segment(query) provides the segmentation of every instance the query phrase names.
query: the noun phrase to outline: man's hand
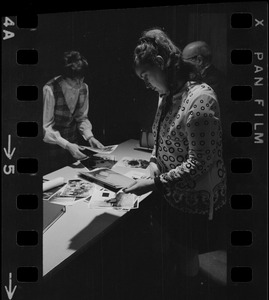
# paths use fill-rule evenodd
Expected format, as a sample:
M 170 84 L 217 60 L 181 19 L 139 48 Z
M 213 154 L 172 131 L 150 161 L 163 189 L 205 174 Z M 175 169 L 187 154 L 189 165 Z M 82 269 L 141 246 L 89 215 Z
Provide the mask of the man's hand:
M 104 148 L 104 145 L 97 140 L 96 138 L 92 137 L 88 140 L 88 141 L 91 147 L 95 148 L 99 148 L 100 149 Z
M 135 183 L 128 187 L 124 189 L 123 188 L 123 192 L 128 193 L 132 193 L 140 196 L 146 193 L 154 190 L 155 188 L 154 180 L 152 179 L 139 179 L 141 180 L 137 180 Z
M 149 166 L 150 176 L 153 180 L 154 178 L 159 176 L 160 174 L 160 170 L 158 168 L 157 164 L 153 162 L 150 162 Z
M 68 143 L 66 146 L 66 148 L 75 159 L 80 160 L 85 159 L 87 156 L 81 152 L 79 151 L 84 149 L 82 148 L 84 147 L 81 147 L 76 144 L 72 143 Z

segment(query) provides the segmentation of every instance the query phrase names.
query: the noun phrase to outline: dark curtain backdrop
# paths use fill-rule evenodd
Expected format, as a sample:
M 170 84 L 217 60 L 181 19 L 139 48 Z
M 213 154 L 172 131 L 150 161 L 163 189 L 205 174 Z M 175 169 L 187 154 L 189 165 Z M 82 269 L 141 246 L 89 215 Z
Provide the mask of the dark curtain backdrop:
M 227 72 L 227 17 L 225 13 L 218 13 L 214 14 L 210 13 L 196 13 L 198 12 L 189 14 L 188 31 L 188 42 L 198 40 L 202 40 L 207 42 L 210 46 L 212 51 L 213 57 L 213 64 L 225 73 Z
M 183 6 L 177 7 L 166 7 L 107 10 L 72 12 L 39 15 L 39 21 L 38 40 L 40 76 L 39 81 L 40 95 L 42 99 L 42 87 L 49 79 L 60 74 L 61 61 L 63 52 L 67 50 L 79 50 L 89 61 L 89 70 L 84 81 L 89 85 L 90 93 L 90 105 L 89 118 L 93 125 L 93 131 L 96 137 L 105 144 L 116 144 L 130 138 L 139 138 L 141 129 L 150 130 L 157 106 L 158 96 L 152 91 L 146 89 L 143 82 L 136 76 L 132 67 L 133 59 L 133 51 L 141 32 L 152 27 L 159 27 L 165 30 L 180 48 L 184 47 L 188 42 L 198 39 L 205 39 L 213 48 L 215 64 L 224 70 L 227 61 L 226 52 L 226 31 L 225 14 L 220 15 L 213 12 L 203 17 L 198 16 L 193 10 L 193 6 Z

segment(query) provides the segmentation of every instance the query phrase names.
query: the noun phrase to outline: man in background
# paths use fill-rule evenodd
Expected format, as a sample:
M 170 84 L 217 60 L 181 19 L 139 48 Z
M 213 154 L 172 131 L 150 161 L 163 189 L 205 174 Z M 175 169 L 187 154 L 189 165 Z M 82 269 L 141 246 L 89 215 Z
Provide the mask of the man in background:
M 215 92 L 220 99 L 224 93 L 225 77 L 223 73 L 212 64 L 212 55 L 211 50 L 209 46 L 206 42 L 202 41 L 194 41 L 194 42 L 187 44 L 183 50 L 182 54 L 183 60 L 193 66 L 193 72 L 191 75 L 191 79 L 206 83 L 207 84 L 212 87 Z
M 206 42 L 202 41 L 194 41 L 194 42 L 187 44 L 183 50 L 182 54 L 184 62 L 191 64 L 193 68 L 193 72 L 190 77 L 191 79 L 199 82 L 203 82 L 209 85 L 215 92 L 217 96 L 218 101 L 220 108 L 221 119 L 222 123 L 223 147 L 223 158 L 227 165 L 229 164 L 229 148 L 231 144 L 235 145 L 234 141 L 231 135 L 231 124 L 232 114 L 231 105 L 231 100 L 228 89 L 229 84 L 228 84 L 226 76 L 218 69 L 213 65 L 212 60 L 212 54 L 211 50 L 209 46 Z M 240 148 L 240 143 L 235 144 Z M 242 151 L 239 148 L 238 151 Z

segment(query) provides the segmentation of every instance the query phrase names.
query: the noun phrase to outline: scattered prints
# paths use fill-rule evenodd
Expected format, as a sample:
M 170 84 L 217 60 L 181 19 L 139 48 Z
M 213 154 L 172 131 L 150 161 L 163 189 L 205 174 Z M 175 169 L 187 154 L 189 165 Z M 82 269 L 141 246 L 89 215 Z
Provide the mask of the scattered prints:
M 85 200 L 91 197 L 95 189 L 95 184 L 81 179 L 73 179 L 68 181 L 66 185 L 64 185 L 61 189 L 57 191 L 49 197 L 45 199 L 43 197 L 43 199 L 48 201 L 51 203 L 62 205 L 72 205 L 78 202 L 79 201 Z

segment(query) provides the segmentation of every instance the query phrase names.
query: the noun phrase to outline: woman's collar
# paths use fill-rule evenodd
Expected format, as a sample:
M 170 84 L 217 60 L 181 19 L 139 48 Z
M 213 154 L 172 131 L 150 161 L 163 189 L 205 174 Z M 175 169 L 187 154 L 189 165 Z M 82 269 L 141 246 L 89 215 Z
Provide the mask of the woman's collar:
M 180 89 L 174 94 L 173 93 L 172 100 L 173 102 L 177 102 L 179 99 L 179 98 L 181 99 L 183 94 L 187 91 L 190 86 L 190 82 L 186 82 L 186 83 L 182 85 Z

